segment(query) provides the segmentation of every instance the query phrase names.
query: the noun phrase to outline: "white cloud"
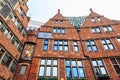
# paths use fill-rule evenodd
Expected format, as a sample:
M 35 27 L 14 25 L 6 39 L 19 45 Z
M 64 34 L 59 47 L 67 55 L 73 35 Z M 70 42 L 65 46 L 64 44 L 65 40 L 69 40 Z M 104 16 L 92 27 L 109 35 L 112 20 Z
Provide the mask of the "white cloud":
M 108 18 L 111 19 L 115 19 L 120 20 L 120 15 L 119 4 L 119 0 L 29 0 L 28 7 L 29 5 L 29 11 L 28 15 L 31 14 L 32 19 L 39 21 L 45 22 L 49 20 L 49 18 L 53 17 L 57 12 L 57 9 L 61 9 L 61 14 L 62 12 L 63 16 L 84 16 L 89 15 L 90 11 L 89 10 L 90 8 L 94 9 L 92 10 L 96 12 L 99 14 L 103 15 Z

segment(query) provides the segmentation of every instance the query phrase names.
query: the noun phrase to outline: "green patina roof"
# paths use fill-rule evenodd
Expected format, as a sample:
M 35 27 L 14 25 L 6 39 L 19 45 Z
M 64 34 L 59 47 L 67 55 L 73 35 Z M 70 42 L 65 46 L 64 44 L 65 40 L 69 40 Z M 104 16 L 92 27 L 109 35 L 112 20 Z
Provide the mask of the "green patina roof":
M 78 31 L 82 25 L 83 24 L 85 20 L 88 16 L 82 16 L 78 17 L 64 17 L 69 20 L 70 23 L 74 26 L 75 26 L 75 27 Z

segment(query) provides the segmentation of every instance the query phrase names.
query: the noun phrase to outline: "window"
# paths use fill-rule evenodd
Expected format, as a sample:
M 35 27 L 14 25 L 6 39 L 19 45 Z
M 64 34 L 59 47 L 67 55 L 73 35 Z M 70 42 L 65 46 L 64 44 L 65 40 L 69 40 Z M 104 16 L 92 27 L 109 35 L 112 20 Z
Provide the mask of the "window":
M 77 41 L 73 41 L 74 49 L 75 52 L 78 52 L 79 50 L 78 46 Z
M 111 61 L 114 68 L 117 74 L 120 74 L 120 58 L 111 58 Z
M 102 75 L 107 74 L 107 72 L 104 65 L 103 61 L 100 59 L 96 60 L 98 59 L 94 60 L 92 60 L 92 64 L 94 69 L 95 74 L 98 76 L 98 75 Z
M 120 37 L 118 37 L 117 40 L 120 44 Z
M 99 27 L 93 27 L 95 28 L 91 28 L 93 34 L 94 33 L 100 33 L 101 31 Z
M 114 50 L 116 48 L 114 46 L 110 40 L 111 39 L 102 39 L 101 41 L 105 50 Z
M 58 60 L 54 59 L 41 59 L 40 62 L 39 72 L 38 76 L 40 77 L 44 77 L 42 76 L 47 77 L 57 77 L 58 75 Z
M 54 40 L 54 51 L 68 51 L 68 41 L 64 40 Z
M 108 25 L 110 26 L 103 26 L 104 31 L 107 32 L 114 31 L 112 27 L 112 25 Z
M 27 34 L 26 29 L 23 29 L 22 31 L 22 35 L 24 38 Z
M 45 39 L 44 42 L 43 50 L 48 50 L 48 39 Z
M 96 22 L 94 18 L 91 18 L 91 20 L 92 22 Z
M 101 22 L 102 21 L 101 17 L 98 17 L 98 21 Z
M 55 23 L 58 23 L 58 20 L 55 20 Z
M 16 20 L 16 18 L 15 13 L 14 15 L 12 11 L 9 16 L 14 23 Z
M 0 60 L 1 58 L 5 52 L 5 51 L 0 45 Z
M 11 41 L 14 46 L 17 47 L 19 43 L 15 36 L 14 35 Z
M 12 7 L 15 8 L 13 7 L 17 4 L 17 0 L 9 0 Z
M 0 5 L 1 6 L 3 7 L 1 9 L 0 7 L 0 12 L 3 16 L 4 18 L 8 18 L 6 17 L 10 14 L 11 10 L 9 6 L 7 4 L 5 0 L 4 0 L 0 1 L 1 2 Z
M 18 11 L 21 15 L 23 19 L 25 16 L 25 14 L 21 7 L 20 8 L 19 6 Z
M 6 27 L 6 26 L 2 24 L 2 21 L 0 27 L 1 33 L 2 31 L 4 35 L 7 35 L 9 31 Z
M 19 51 L 20 51 L 19 48 L 20 50 L 19 44 L 22 44 L 20 42 L 10 30 L 11 29 L 7 29 L 9 28 L 1 22 L 3 21 L 0 21 L 0 30 L 11 42 L 18 50 Z M 21 46 L 21 48 L 22 48 L 22 47 Z
M 12 60 L 12 58 L 8 53 L 6 54 L 5 55 L 3 58 L 1 63 L 7 67 L 9 67 Z
M 21 52 L 22 52 L 23 48 L 23 45 L 20 43 L 18 47 L 18 51 Z
M 63 23 L 63 20 L 60 20 L 60 23 Z
M 15 61 L 14 60 L 11 66 L 10 69 L 13 73 L 15 71 L 17 66 L 17 62 Z
M 66 60 L 66 74 L 67 78 L 85 78 L 84 67 L 83 69 L 82 61 L 78 60 Z
M 17 66 L 17 61 L 15 61 L 15 59 L 11 57 L 7 51 L 0 45 L 0 63 L 1 63 L 7 67 L 7 68 L 11 70 L 11 72 L 14 72 Z
M 89 52 L 94 51 L 98 51 L 98 49 L 94 40 L 87 40 L 86 43 L 87 47 Z
M 22 35 L 22 31 L 23 29 L 24 31 L 23 26 L 19 20 L 18 20 L 13 12 L 11 12 L 9 17 L 10 17 L 12 21 L 16 27 L 21 33 Z
M 27 65 L 21 65 L 20 72 L 21 75 L 24 75 L 26 71 L 27 67 Z
M 65 28 L 53 28 L 52 32 L 54 33 L 58 33 L 65 34 L 66 32 Z

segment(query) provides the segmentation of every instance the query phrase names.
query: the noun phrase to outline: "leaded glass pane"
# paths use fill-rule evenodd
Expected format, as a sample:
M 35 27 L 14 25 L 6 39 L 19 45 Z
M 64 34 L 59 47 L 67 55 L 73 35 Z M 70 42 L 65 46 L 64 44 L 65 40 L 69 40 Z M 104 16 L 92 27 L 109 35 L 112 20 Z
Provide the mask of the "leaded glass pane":
M 85 77 L 83 68 L 78 68 L 79 76 L 79 77 L 84 78 Z
M 68 46 L 64 46 L 64 50 L 67 51 L 68 51 Z
M 109 48 L 112 49 L 114 49 L 114 46 L 111 44 L 109 44 Z
M 45 60 L 43 58 L 41 61 L 41 65 L 45 65 Z
M 72 68 L 72 73 L 74 78 L 77 78 L 78 77 L 78 73 L 77 68 Z
M 100 66 L 104 66 L 102 60 L 98 60 L 98 65 Z
M 70 61 L 68 60 L 66 60 L 66 66 L 70 66 Z
M 96 61 L 92 61 L 93 66 L 97 66 L 97 65 Z
M 53 76 L 57 76 L 57 70 L 58 72 L 57 67 L 53 67 L 53 71 L 52 72 Z
M 47 60 L 47 65 L 51 65 L 51 60 Z
M 78 67 L 82 66 L 82 62 L 81 61 L 77 61 Z
M 51 67 L 46 67 L 46 76 L 50 76 L 51 72 Z
M 100 67 L 101 73 L 102 74 L 107 74 L 105 68 L 104 67 Z
M 58 64 L 57 60 L 53 60 L 53 65 L 57 65 Z
M 76 66 L 76 61 L 71 61 L 72 66 Z
M 39 72 L 39 76 L 44 76 L 44 68 L 45 67 L 41 66 Z
M 58 50 L 58 46 L 54 46 L 54 50 Z
M 71 77 L 72 76 L 71 69 L 70 68 L 66 68 L 66 75 L 67 77 Z

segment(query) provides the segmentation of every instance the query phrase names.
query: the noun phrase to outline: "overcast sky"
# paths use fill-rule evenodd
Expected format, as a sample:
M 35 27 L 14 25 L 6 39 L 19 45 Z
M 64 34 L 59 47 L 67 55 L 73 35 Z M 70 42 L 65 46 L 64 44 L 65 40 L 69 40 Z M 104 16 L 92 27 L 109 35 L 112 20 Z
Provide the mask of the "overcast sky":
M 84 16 L 89 15 L 90 11 L 89 9 L 92 8 L 93 10 L 94 11 L 99 14 L 103 15 L 108 18 L 110 19 L 119 20 L 120 20 L 120 0 L 28 0 L 28 4 L 27 2 L 29 8 L 28 15 L 29 16 L 30 16 L 32 20 L 41 21 L 39 22 L 44 22 L 44 23 L 54 16 L 57 12 L 57 11 L 59 8 L 63 16 Z

